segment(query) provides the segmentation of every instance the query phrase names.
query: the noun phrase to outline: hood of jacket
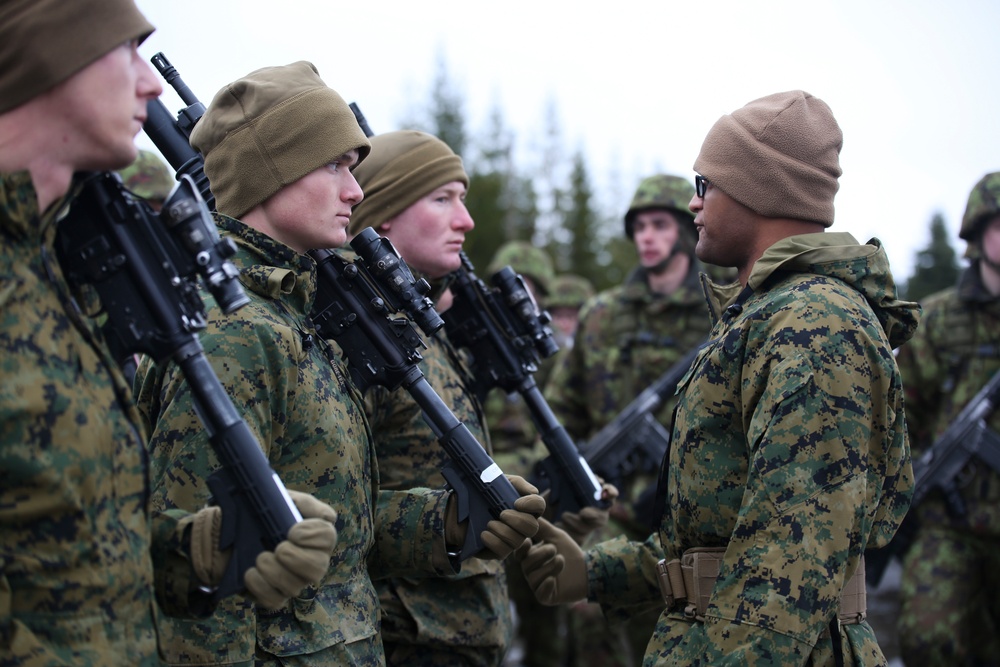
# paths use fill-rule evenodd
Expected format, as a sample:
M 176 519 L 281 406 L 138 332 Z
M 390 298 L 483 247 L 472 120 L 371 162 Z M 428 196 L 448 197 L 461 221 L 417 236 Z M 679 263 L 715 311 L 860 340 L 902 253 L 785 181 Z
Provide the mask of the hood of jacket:
M 748 281 L 748 288 L 759 290 L 769 278 L 777 273 L 808 273 L 836 278 L 849 285 L 864 296 L 878 318 L 892 347 L 897 347 L 911 338 L 918 325 L 921 311 L 918 303 L 899 300 L 887 255 L 880 240 L 874 238 L 862 245 L 848 232 L 822 232 L 788 237 L 770 246 L 753 266 Z M 741 289 L 739 285 L 719 286 L 709 282 L 706 286 L 706 295 L 716 314 L 736 299 Z

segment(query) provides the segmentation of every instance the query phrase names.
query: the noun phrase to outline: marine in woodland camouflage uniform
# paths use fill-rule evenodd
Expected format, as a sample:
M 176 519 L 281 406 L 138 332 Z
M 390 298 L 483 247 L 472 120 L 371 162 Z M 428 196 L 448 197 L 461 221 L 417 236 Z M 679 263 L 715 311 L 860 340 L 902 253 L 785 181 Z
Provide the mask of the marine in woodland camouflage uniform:
M 329 242 L 333 248 L 343 243 L 350 207 L 363 196 L 349 170 L 368 153 L 369 144 L 345 102 L 322 82 L 311 63 L 302 62 L 258 70 L 220 90 L 191 135 L 192 145 L 205 155 L 205 170 L 217 199 L 219 232 L 239 246 L 234 259 L 251 302 L 228 317 L 214 310 L 200 338 L 214 370 L 274 469 L 289 489 L 305 489 L 338 510 L 338 541 L 324 579 L 278 609 L 262 609 L 242 595 L 225 600 L 213 616 L 200 621 L 159 620 L 161 655 L 168 664 L 307 665 L 381 665 L 384 659 L 378 624 L 378 600 L 371 578 L 388 574 L 441 574 L 454 571 L 447 556 L 443 525 L 446 491 L 380 492 L 373 442 L 359 394 L 347 378 L 338 350 L 317 335 L 309 316 L 316 293 L 316 265 L 305 251 Z M 189 388 L 175 364 L 153 365 L 146 360 L 140 367 L 136 382 L 139 407 L 149 421 L 154 510 L 168 515 L 173 508 L 197 507 L 210 500 L 205 478 L 219 466 L 197 417 Z M 240 164 L 259 176 L 255 180 L 227 171 L 228 164 Z M 269 235 L 229 214 L 269 230 Z
M 707 262 L 738 267 L 739 282 L 725 288 L 705 281 L 714 324 L 710 340 L 679 385 L 671 445 L 661 482 L 663 512 L 658 529 L 644 544 L 619 538 L 578 554 L 570 537 L 544 524 L 539 533 L 553 543 L 533 546 L 523 565 L 536 593 L 553 603 L 585 596 L 609 606 L 663 604 L 654 567 L 662 552 L 671 560 L 694 548 L 724 548 L 703 621 L 684 614 L 684 600 L 663 611 L 643 662 L 647 665 L 885 665 L 885 659 L 867 622 L 840 625 L 837 619 L 841 588 L 854 573 L 866 547 L 886 545 L 904 518 L 912 491 L 912 476 L 903 409 L 903 388 L 892 350 L 911 336 L 919 319 L 919 306 L 897 300 L 886 254 L 877 239 L 861 246 L 847 233 L 817 233 L 832 224 L 842 134 L 827 105 L 803 91 L 792 91 L 761 98 L 720 119 L 709 132 L 695 165 L 701 190 L 691 203 L 699 229 L 698 256 Z M 548 570 L 554 547 L 563 557 L 563 571 Z
M 661 173 L 641 180 L 624 218 L 625 234 L 638 245 L 633 232 L 638 214 L 665 212 L 674 218 L 679 236 L 666 259 L 648 268 L 640 263 L 622 285 L 600 293 L 583 306 L 573 346 L 558 354 L 545 394 L 553 412 L 576 442 L 586 441 L 617 416 L 630 402 L 708 335 L 710 323 L 697 277 L 702 266 L 694 256 L 695 230 L 688 204 L 695 190 L 687 179 Z M 659 614 L 649 613 L 627 618 L 604 619 L 598 605 L 577 604 L 570 613 L 573 665 L 638 665 Z M 620 495 L 612 510 L 609 525 L 592 536 L 591 542 L 622 536 L 642 541 L 651 532 L 656 469 L 650 468 L 622 477 L 615 475 L 606 480 L 617 486 Z M 679 269 L 683 270 L 676 288 L 668 293 L 652 289 L 649 274 Z M 669 429 L 674 401 L 669 399 L 654 416 Z
M 139 197 L 147 201 L 154 210 L 158 211 L 170 193 L 176 183 L 174 175 L 163 161 L 155 153 L 145 150 L 140 150 L 137 158 L 132 164 L 118 172 L 126 188 Z
M 420 131 L 397 131 L 371 137 L 372 154 L 355 172 L 366 198 L 355 207 L 348 232 L 353 236 L 369 226 L 389 239 L 415 275 L 424 277 L 434 285 L 439 310 L 447 284 L 446 276 L 460 267 L 461 241 L 474 224 L 463 202 L 469 181 L 459 157 L 441 140 Z M 448 576 L 415 578 L 400 576 L 377 582 L 382 614 L 382 632 L 388 665 L 441 665 L 500 666 L 511 642 L 513 629 L 503 561 L 473 557 L 463 560 L 460 573 Z M 403 387 L 391 391 L 374 386 L 365 395 L 366 411 L 374 433 L 382 486 L 400 490 L 424 486 L 439 488 L 446 483 L 441 469 L 451 460 L 414 399 Z M 492 451 L 481 405 L 472 388 L 472 381 L 462 360 L 442 329 L 428 340 L 419 365 L 429 385 L 490 454 Z M 545 502 L 535 494 L 531 499 L 522 497 L 517 503 L 530 501 L 540 514 Z
M 919 530 L 904 559 L 900 594 L 901 610 L 898 623 L 902 654 L 907 665 L 1000 665 L 1000 649 L 997 639 L 1000 605 L 997 594 L 1000 589 L 1000 554 L 996 547 L 1000 534 L 1000 474 L 982 462 L 973 462 L 963 472 L 957 489 L 967 515 L 957 517 L 940 494 L 931 493 L 915 511 L 919 520 Z M 923 317 L 917 335 L 899 350 L 898 361 L 905 385 L 907 421 L 915 458 L 923 453 L 1000 368 L 1000 172 L 986 174 L 971 190 L 959 236 L 967 242 L 971 265 L 963 271 L 957 286 L 927 297 L 923 302 Z M 993 430 L 1000 433 L 1000 413 L 994 413 L 988 423 Z
M 154 73 L 137 55 L 136 46 L 153 29 L 131 1 L 83 1 L 71 3 L 34 1 L 6 2 L 0 12 L 0 248 L 0 560 L 0 665 L 102 665 L 128 667 L 157 665 L 154 620 L 154 578 L 149 517 L 147 467 L 140 424 L 129 390 L 94 321 L 84 317 L 55 255 L 56 223 L 79 194 L 70 179 L 77 169 L 118 169 L 135 157 L 133 122 L 113 126 L 98 145 L 87 141 L 97 127 L 109 130 L 106 117 L 66 118 L 65 104 L 94 105 L 97 98 L 129 99 L 121 108 L 105 107 L 109 116 L 131 115 L 161 91 Z M 186 564 L 175 572 L 156 572 L 184 587 L 195 581 Z M 170 544 L 155 543 L 162 553 L 183 547 L 175 534 Z M 85 80 L 97 86 L 84 92 L 62 83 Z M 160 600 L 178 612 L 184 601 Z

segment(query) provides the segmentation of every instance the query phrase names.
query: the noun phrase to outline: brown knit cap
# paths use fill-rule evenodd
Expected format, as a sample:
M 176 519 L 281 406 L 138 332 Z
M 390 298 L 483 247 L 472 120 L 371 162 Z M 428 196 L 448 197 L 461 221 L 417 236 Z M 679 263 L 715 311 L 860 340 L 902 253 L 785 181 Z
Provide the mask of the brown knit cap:
M 124 43 L 135 39 L 144 40 L 154 29 L 131 0 L 3 0 L 0 4 L 0 114 L 13 109 L 60 83 Z
M 348 232 L 351 237 L 368 227 L 378 228 L 381 224 L 392 219 L 422 197 L 439 187 L 453 181 L 461 181 L 467 188 L 469 181 L 461 160 L 443 141 L 427 133 L 410 130 L 404 130 L 377 135 L 371 139 L 371 156 L 354 173 L 364 193 L 364 198 L 353 210 Z
M 828 227 L 834 222 L 834 197 L 839 187 L 838 179 L 841 174 L 839 155 L 843 140 L 841 130 L 828 105 L 810 94 L 799 90 L 770 95 L 753 101 L 729 115 L 722 116 L 709 131 L 694 166 L 695 170 L 735 200 L 761 215 L 818 222 Z
M 218 92 L 191 133 L 191 145 L 205 157 L 204 166 L 219 212 L 238 218 L 286 186 L 356 148 L 362 160 L 369 152 L 370 145 L 348 105 L 339 94 L 324 83 L 312 63 L 300 61 L 289 65 L 259 69 L 228 85 Z

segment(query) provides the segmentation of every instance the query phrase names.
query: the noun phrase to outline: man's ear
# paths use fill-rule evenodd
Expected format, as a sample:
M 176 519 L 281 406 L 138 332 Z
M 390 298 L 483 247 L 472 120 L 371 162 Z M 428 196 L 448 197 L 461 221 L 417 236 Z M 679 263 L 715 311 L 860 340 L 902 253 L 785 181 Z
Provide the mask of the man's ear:
M 385 221 L 375 230 L 380 236 L 384 236 L 386 232 L 388 232 L 391 228 L 391 221 Z

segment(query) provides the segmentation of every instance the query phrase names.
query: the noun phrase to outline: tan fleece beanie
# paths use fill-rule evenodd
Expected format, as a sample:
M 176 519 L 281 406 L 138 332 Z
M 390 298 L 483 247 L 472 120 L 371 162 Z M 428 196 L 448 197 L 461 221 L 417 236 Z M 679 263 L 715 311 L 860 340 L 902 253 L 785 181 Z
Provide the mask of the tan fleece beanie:
M 367 227 L 378 228 L 381 224 L 392 219 L 422 197 L 439 187 L 453 181 L 460 181 L 468 187 L 469 181 L 461 160 L 443 141 L 427 133 L 410 130 L 404 130 L 377 135 L 371 139 L 371 156 L 354 173 L 364 193 L 364 198 L 353 210 L 348 232 L 351 237 Z
M 131 0 L 4 0 L 0 5 L 0 114 L 13 109 L 60 83 L 124 43 L 135 39 L 144 40 L 154 29 Z
M 273 195 L 279 190 L 356 148 L 362 159 L 369 153 L 370 145 L 350 108 L 337 92 L 326 86 L 311 63 L 300 61 L 289 65 L 259 69 L 228 85 L 218 92 L 191 134 L 191 145 L 205 157 L 204 166 L 219 212 L 238 218 Z
M 709 131 L 693 168 L 735 200 L 761 215 L 818 222 L 829 228 L 834 222 L 834 197 L 839 187 L 838 179 L 841 174 L 839 155 L 843 140 L 841 130 L 828 105 L 821 100 L 803 91 L 791 91 L 771 95 L 755 100 L 731 114 L 722 116 Z

